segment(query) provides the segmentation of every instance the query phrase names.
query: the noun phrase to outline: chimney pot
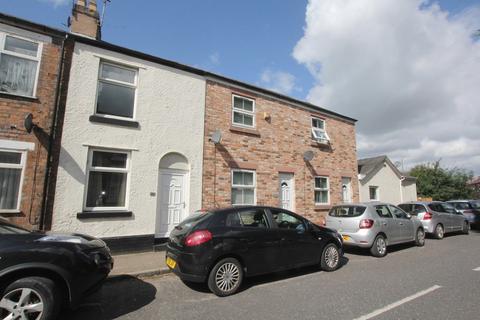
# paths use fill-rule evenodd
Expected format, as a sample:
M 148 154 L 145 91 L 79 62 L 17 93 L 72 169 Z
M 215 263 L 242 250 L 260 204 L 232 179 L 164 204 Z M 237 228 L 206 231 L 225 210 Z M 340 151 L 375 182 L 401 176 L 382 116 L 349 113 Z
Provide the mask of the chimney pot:
M 72 10 L 71 25 L 70 32 L 86 36 L 95 39 L 100 40 L 101 36 L 100 23 L 100 19 L 99 14 L 97 10 L 97 4 L 96 0 L 92 0 L 88 1 L 88 8 L 86 4 L 87 2 L 86 0 L 77 0 Z
M 90 12 L 97 12 L 97 5 L 96 0 L 89 0 L 88 8 Z

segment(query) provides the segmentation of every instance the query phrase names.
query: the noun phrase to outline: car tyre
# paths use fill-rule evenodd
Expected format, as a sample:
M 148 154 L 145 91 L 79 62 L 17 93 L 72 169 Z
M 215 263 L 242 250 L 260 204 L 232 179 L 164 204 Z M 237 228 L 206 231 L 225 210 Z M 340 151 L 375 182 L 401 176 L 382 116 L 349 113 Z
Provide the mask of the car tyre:
M 464 223 L 462 231 L 463 233 L 468 235 L 470 230 L 470 224 L 466 221 L 464 221 Z
M 18 280 L 9 285 L 4 291 L 0 297 L 0 305 L 6 306 L 9 305 L 10 307 L 4 307 L 0 308 L 0 316 L 8 318 L 9 314 L 14 319 L 27 319 L 46 320 L 55 319 L 59 312 L 61 307 L 61 298 L 57 287 L 51 279 L 40 277 L 26 277 Z
M 415 242 L 416 246 L 423 247 L 425 244 L 425 233 L 423 229 L 422 228 L 418 228 L 416 234 L 415 238 Z
M 437 224 L 434 231 L 434 235 L 433 233 L 435 239 L 443 239 L 444 235 L 444 229 L 443 225 L 439 224 Z
M 370 250 L 371 254 L 376 257 L 384 257 L 387 253 L 387 245 L 386 238 L 382 235 L 377 235 L 372 246 Z
M 238 260 L 234 258 L 225 258 L 216 263 L 212 269 L 209 275 L 208 280 L 208 286 L 211 292 L 220 297 L 223 297 L 231 295 L 237 292 L 243 280 L 243 271 L 242 266 Z
M 331 243 L 325 246 L 323 251 L 322 254 L 320 264 L 322 270 L 329 272 L 336 270 L 339 267 L 340 263 L 341 255 L 339 249 L 335 244 Z

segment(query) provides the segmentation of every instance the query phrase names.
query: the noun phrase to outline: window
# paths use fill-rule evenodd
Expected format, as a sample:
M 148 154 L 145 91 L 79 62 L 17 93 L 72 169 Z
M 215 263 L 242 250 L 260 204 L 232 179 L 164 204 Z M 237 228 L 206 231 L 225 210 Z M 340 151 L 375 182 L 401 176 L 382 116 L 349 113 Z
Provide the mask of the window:
M 255 125 L 255 100 L 233 95 L 232 98 L 233 102 L 232 113 L 232 121 L 233 125 L 235 125 L 253 128 Z
M 101 62 L 100 67 L 97 93 L 96 114 L 133 119 L 134 117 L 134 111 L 138 70 L 109 63 L 105 62 Z
M 232 170 L 232 188 L 231 197 L 232 205 L 255 205 L 255 172 L 246 170 Z
M 365 212 L 366 208 L 367 207 L 361 206 L 337 206 L 333 208 L 329 211 L 329 216 L 336 217 L 356 217 L 360 216 Z
M 258 210 L 248 210 L 240 211 L 239 213 L 242 226 L 246 227 L 267 228 L 268 224 L 266 216 L 265 211 L 261 209 L 256 209 Z
M 312 118 L 312 136 L 317 142 L 324 143 L 328 143 L 330 140 L 325 128 L 325 120 L 317 118 Z
M 0 33 L 0 92 L 23 96 L 31 97 L 35 96 L 39 67 L 41 56 L 42 47 L 41 43 L 34 42 L 29 40 Z
M 8 150 L 0 150 L 0 212 L 6 212 L 19 211 L 23 173 L 25 162 L 26 153 L 24 152 Z
M 369 196 L 370 200 L 379 200 L 378 189 L 378 187 L 376 186 L 369 186 Z
M 315 177 L 314 195 L 315 203 L 316 204 L 329 204 L 329 181 L 328 177 Z
M 415 205 L 411 204 L 400 204 L 397 206 L 406 212 L 410 213 L 411 215 L 413 212 L 413 206 Z
M 287 229 L 294 230 L 298 233 L 304 233 L 306 229 L 305 225 L 302 220 L 301 220 L 294 216 L 288 213 L 278 210 L 271 210 L 273 219 L 274 219 L 279 229 Z
M 416 215 L 423 213 L 427 212 L 426 211 L 425 207 L 422 205 L 416 204 L 415 203 L 414 208 L 413 214 Z
M 102 150 L 95 150 L 91 149 L 89 153 L 88 166 L 88 178 L 86 194 L 86 200 L 85 209 L 90 210 L 127 209 L 126 198 L 129 170 L 129 163 L 130 153 L 126 152 L 121 152 Z
M 394 206 L 389 206 L 390 210 L 395 216 L 396 218 L 403 219 L 408 219 L 408 215 L 402 210 Z
M 393 217 L 390 211 L 386 205 L 379 205 L 374 207 L 377 213 L 380 218 L 393 218 Z

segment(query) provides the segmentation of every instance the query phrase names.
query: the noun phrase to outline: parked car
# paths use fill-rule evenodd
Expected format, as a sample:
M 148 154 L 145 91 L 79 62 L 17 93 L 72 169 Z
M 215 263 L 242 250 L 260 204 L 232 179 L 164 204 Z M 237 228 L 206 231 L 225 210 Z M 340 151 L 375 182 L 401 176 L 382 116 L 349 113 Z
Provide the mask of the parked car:
M 462 231 L 464 233 L 468 234 L 470 227 L 466 218 L 450 204 L 443 202 L 433 201 L 431 202 L 411 202 L 400 204 L 399 207 L 414 216 L 417 216 L 421 221 L 426 232 L 433 235 L 437 239 L 442 239 L 446 233 Z
M 470 224 L 472 228 L 480 229 L 480 200 L 453 200 L 446 202 L 452 205 L 466 217 Z
M 25 319 L 46 320 L 55 319 L 62 306 L 75 307 L 83 295 L 99 287 L 108 274 L 114 265 L 108 248 L 103 241 L 85 235 L 73 234 L 56 235 L 29 231 L 0 219 L 0 319 Z
M 183 280 L 189 282 L 207 282 L 209 289 L 218 296 L 227 296 L 237 292 L 244 278 L 308 265 L 319 265 L 324 271 L 333 271 L 339 267 L 343 253 L 341 236 L 335 231 L 319 226 L 296 214 L 284 209 L 259 206 L 249 206 L 247 207 L 234 207 L 193 214 L 182 222 L 171 231 L 166 251 L 166 264 Z
M 424 228 L 421 222 L 416 218 L 411 216 L 396 206 L 387 203 L 377 202 L 367 202 L 369 203 L 347 204 L 334 206 L 329 212 L 326 218 L 326 226 L 336 230 L 342 235 L 343 241 L 345 246 L 354 246 L 364 248 L 369 248 L 372 255 L 378 257 L 384 257 L 387 253 L 387 246 L 400 243 L 413 242 L 418 246 L 423 246 L 425 243 L 425 237 Z

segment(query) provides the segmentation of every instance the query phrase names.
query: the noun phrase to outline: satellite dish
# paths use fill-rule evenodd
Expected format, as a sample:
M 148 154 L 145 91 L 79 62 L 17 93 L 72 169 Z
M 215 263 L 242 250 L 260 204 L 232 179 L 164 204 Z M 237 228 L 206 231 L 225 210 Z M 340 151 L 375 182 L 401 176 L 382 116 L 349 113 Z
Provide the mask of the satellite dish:
M 303 155 L 303 159 L 306 161 L 311 161 L 314 157 L 314 152 L 312 151 L 306 151 Z
M 28 113 L 30 114 L 27 114 L 24 120 L 24 126 L 27 132 L 30 133 L 31 133 L 33 128 L 37 126 L 33 123 L 33 117 L 32 113 Z
M 210 140 L 211 141 L 215 144 L 221 143 L 220 142 L 222 138 L 222 135 L 220 131 L 221 130 L 217 130 L 213 133 L 212 134 Z

